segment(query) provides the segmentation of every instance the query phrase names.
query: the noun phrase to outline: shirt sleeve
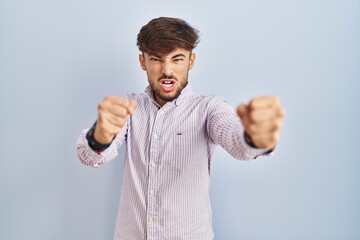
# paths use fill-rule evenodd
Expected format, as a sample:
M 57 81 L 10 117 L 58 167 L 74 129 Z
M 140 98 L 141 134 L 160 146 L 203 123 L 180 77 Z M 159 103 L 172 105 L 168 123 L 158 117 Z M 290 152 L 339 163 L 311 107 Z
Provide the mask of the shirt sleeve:
M 227 152 L 235 158 L 241 160 L 254 159 L 259 156 L 266 155 L 269 153 L 269 149 L 257 148 L 250 147 L 246 142 L 244 136 L 244 129 L 240 120 L 234 109 L 223 99 L 218 97 L 213 97 L 210 102 L 208 114 L 207 128 L 210 138 L 214 143 L 219 145 L 224 148 Z
M 103 164 L 108 162 L 116 158 L 118 154 L 118 150 L 122 144 L 126 141 L 127 123 L 126 126 L 115 138 L 111 144 L 107 149 L 102 152 L 97 152 L 91 149 L 86 138 L 86 134 L 90 129 L 84 129 L 81 133 L 77 141 L 76 148 L 76 153 L 79 160 L 85 165 L 97 168 Z

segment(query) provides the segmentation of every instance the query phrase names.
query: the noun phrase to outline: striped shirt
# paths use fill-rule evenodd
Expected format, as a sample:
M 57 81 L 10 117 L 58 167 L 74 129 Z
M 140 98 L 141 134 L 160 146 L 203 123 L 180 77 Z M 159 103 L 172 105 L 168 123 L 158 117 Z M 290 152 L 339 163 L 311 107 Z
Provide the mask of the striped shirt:
M 188 85 L 174 101 L 167 103 L 161 107 L 155 102 L 150 85 L 143 94 L 129 94 L 125 98 L 137 100 L 137 106 L 135 112 L 128 120 L 122 132 L 118 134 L 112 143 L 106 150 L 99 154 L 90 149 L 86 139 L 87 128 L 82 132 L 77 143 L 77 155 L 82 163 L 96 168 L 103 164 L 112 160 L 117 156 L 119 148 L 122 144 L 126 145 L 123 182 L 114 240 L 138 240 L 142 239 L 153 240 L 173 239 L 200 240 L 210 240 L 214 238 L 212 227 L 212 218 L 209 194 L 209 186 L 211 163 L 216 145 L 220 145 L 236 159 L 252 159 L 265 153 L 265 149 L 255 149 L 248 146 L 244 139 L 244 131 L 240 121 L 234 110 L 222 98 L 214 96 L 204 96 L 194 93 Z

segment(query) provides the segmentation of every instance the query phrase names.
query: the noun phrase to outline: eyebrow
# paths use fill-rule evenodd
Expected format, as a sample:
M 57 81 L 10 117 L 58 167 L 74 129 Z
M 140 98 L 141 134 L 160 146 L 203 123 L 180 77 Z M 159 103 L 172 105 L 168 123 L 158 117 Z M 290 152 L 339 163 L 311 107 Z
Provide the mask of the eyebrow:
M 172 59 L 180 57 L 187 57 L 183 54 L 178 54 L 174 56 L 173 55 Z
M 171 57 L 171 59 L 174 59 L 180 57 L 186 57 L 185 54 L 179 53 L 181 54 L 177 54 Z M 159 59 L 163 59 L 164 58 L 158 55 L 152 54 L 154 55 L 148 55 L 151 57 L 155 57 Z

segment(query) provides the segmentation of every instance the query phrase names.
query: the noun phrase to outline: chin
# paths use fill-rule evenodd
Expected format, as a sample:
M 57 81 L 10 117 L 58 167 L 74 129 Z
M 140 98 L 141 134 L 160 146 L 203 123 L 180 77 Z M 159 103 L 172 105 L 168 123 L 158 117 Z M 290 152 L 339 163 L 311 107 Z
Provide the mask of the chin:
M 163 100 L 164 101 L 169 102 L 175 100 L 179 95 L 180 94 L 176 95 L 175 94 L 173 95 L 169 95 L 171 96 L 167 95 L 169 96 L 159 95 L 159 98 Z

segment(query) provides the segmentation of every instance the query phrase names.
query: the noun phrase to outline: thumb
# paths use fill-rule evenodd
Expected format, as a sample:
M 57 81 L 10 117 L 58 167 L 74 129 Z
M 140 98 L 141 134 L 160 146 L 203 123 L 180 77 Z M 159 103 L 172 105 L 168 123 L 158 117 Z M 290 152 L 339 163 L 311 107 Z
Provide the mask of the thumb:
M 250 122 L 249 115 L 248 117 L 249 112 L 248 110 L 248 106 L 244 104 L 241 104 L 237 109 L 237 113 L 239 116 L 243 125 L 246 127 Z
M 243 119 L 247 114 L 247 106 L 244 104 L 240 104 L 237 109 L 237 113 L 242 120 L 243 120 Z

